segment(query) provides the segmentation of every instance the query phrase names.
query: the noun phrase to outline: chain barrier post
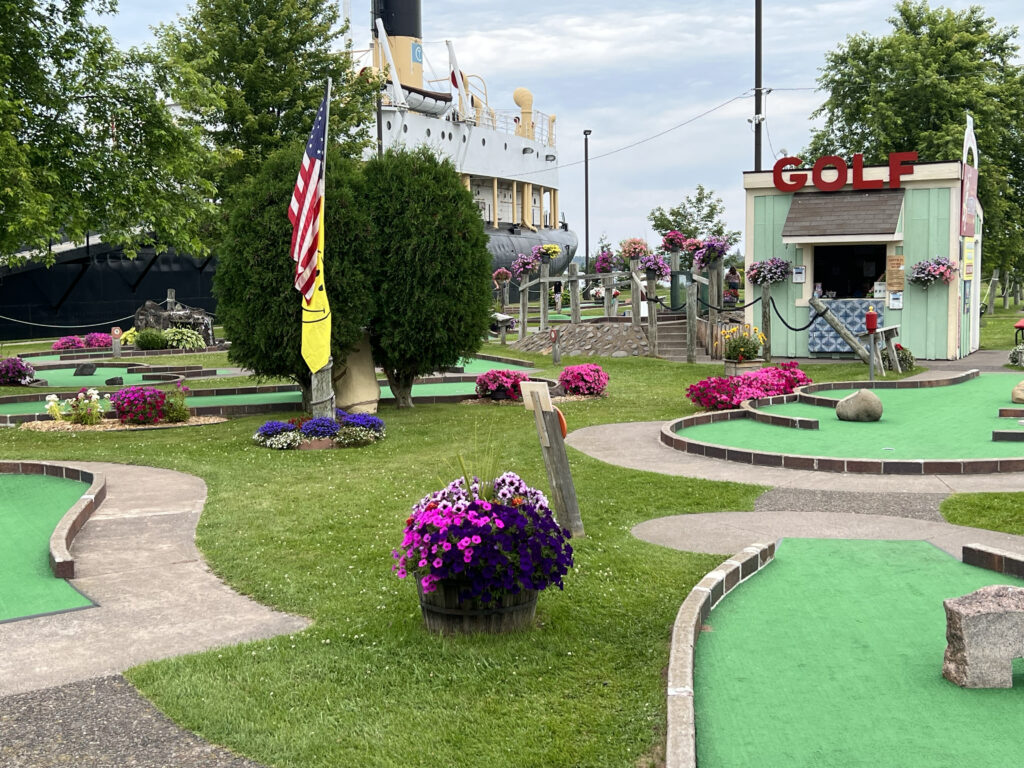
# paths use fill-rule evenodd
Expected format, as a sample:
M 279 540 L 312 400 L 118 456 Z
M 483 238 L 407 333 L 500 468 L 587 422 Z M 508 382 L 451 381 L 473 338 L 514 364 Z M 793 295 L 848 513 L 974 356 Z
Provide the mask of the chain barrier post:
M 762 354 L 766 365 L 770 365 L 772 361 L 772 353 L 771 346 L 772 342 L 771 333 L 771 303 L 770 284 L 766 282 L 761 287 L 761 301 L 762 305 L 761 318 L 761 330 L 765 337 Z

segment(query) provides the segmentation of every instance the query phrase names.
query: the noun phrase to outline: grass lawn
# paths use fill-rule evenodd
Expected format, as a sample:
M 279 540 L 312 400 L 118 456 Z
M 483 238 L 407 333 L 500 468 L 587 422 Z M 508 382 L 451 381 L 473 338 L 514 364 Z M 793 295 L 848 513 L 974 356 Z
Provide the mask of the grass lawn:
M 1015 336 L 1014 324 L 1024 316 L 1021 312 L 1022 307 L 1014 307 L 1012 301 L 1007 309 L 1003 309 L 1001 299 L 996 299 L 994 309 L 982 316 L 982 326 L 980 330 L 980 348 L 990 350 L 1009 350 L 1013 348 Z
M 665 711 L 664 671 L 672 622 L 688 590 L 722 557 L 672 551 L 635 540 L 628 531 L 641 520 L 672 514 L 751 509 L 761 487 L 666 476 L 614 467 L 569 450 L 587 536 L 575 542 L 576 564 L 564 589 L 540 595 L 537 629 L 519 636 L 438 638 L 423 630 L 414 584 L 392 576 L 390 550 L 398 544 L 411 503 L 455 477 L 455 456 L 461 452 L 470 467 L 480 467 L 489 453 L 495 469 L 514 471 L 546 491 L 547 483 L 532 417 L 521 406 L 435 405 L 401 411 L 386 405 L 387 440 L 360 450 L 274 452 L 255 446 L 249 438 L 265 417 L 249 417 L 207 427 L 128 433 L 47 433 L 0 431 L 0 456 L 7 458 L 102 460 L 165 467 L 201 476 L 210 494 L 199 526 L 198 543 L 215 572 L 237 589 L 277 608 L 310 616 L 316 623 L 303 634 L 149 664 L 130 671 L 129 678 L 169 716 L 205 737 L 272 766 L 656 766 L 663 750 Z M 657 359 L 601 359 L 611 378 L 606 399 L 563 404 L 570 429 L 601 423 L 674 418 L 697 410 L 682 396 L 688 383 L 721 372 L 721 364 L 689 366 Z M 816 381 L 867 376 L 863 364 L 807 366 Z M 544 356 L 515 353 L 552 375 L 558 373 Z M 480 351 L 510 355 L 509 348 L 491 344 Z M 563 363 L 594 362 L 593 358 L 564 358 Z

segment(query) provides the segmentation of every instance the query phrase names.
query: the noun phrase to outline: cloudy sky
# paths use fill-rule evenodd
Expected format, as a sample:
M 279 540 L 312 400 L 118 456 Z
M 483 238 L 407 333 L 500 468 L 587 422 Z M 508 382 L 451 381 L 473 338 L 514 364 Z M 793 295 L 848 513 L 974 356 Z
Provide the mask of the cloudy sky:
M 538 111 L 556 115 L 560 164 L 560 203 L 571 226 L 584 242 L 583 129 L 590 129 L 590 240 L 592 250 L 603 233 L 613 243 L 636 235 L 658 241 L 646 217 L 653 208 L 675 206 L 701 182 L 724 199 L 729 228 L 743 230 L 742 172 L 753 169 L 753 136 L 749 120 L 753 111 L 754 0 L 651 0 L 642 7 L 614 0 L 520 0 L 514 4 L 492 0 L 421 0 L 426 58 L 444 77 L 447 63 L 443 40 L 453 40 L 461 69 L 485 78 L 493 108 L 513 108 L 512 91 L 520 85 L 532 89 Z M 808 142 L 811 114 L 823 98 L 814 88 L 825 55 L 854 33 L 887 34 L 893 3 L 889 0 L 830 0 L 804 2 L 763 0 L 763 85 L 773 91 L 765 98 L 762 166 L 768 169 L 783 150 L 796 155 Z M 188 10 L 188 0 L 121 0 L 119 14 L 102 19 L 122 46 L 141 45 L 152 39 L 149 26 L 171 22 Z M 1024 4 L 1018 0 L 990 0 L 981 4 L 1000 26 L 1024 27 Z M 351 0 L 354 46 L 368 46 L 370 3 Z M 972 4 L 966 0 L 946 0 L 943 5 L 959 10 Z

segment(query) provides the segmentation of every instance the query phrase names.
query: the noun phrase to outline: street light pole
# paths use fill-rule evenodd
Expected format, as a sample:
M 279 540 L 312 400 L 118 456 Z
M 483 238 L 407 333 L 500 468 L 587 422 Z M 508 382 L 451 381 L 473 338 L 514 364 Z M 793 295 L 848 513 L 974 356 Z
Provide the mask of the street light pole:
M 589 137 L 592 132 L 589 128 L 583 131 L 584 139 L 584 171 L 585 177 L 584 181 L 585 189 L 585 273 L 590 274 L 589 217 Z

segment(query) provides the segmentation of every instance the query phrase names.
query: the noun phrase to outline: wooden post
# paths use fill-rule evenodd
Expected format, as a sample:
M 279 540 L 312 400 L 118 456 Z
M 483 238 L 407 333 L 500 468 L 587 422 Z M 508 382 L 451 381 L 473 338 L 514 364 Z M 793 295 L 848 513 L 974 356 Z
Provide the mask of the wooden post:
M 177 310 L 176 294 L 176 290 L 172 288 L 167 288 L 166 306 L 167 310 Z
M 577 324 L 581 323 L 581 314 L 578 273 L 578 265 L 572 262 L 569 266 L 569 280 L 568 282 L 570 294 L 571 324 Z
M 632 328 L 639 331 L 641 327 L 641 300 L 640 296 L 641 288 L 641 284 L 638 273 L 639 265 L 639 259 L 629 259 L 629 277 L 631 293 L 631 324 Z
M 335 398 L 332 377 L 332 358 L 329 357 L 327 364 L 319 370 L 313 373 L 311 385 L 311 411 L 314 418 L 325 417 L 334 419 L 335 415 Z
M 521 277 L 519 288 L 519 307 L 520 321 L 518 339 L 524 339 L 527 333 L 528 313 L 528 289 L 529 283 L 528 279 L 529 273 L 524 273 Z
M 507 312 L 507 306 L 509 302 L 509 281 L 501 281 L 500 288 L 501 312 L 506 315 Z
M 770 364 L 772 359 L 771 344 L 771 303 L 770 284 L 764 283 L 761 287 L 761 294 L 762 298 L 761 305 L 761 330 L 765 337 L 762 355 L 766 364 Z
M 648 336 L 651 352 L 654 357 L 659 357 L 658 340 L 657 313 L 658 307 L 656 300 L 656 277 L 648 277 L 646 283 L 646 288 L 648 311 Z
M 835 329 L 840 336 L 851 348 L 861 360 L 864 364 L 870 364 L 870 359 L 868 350 L 861 344 L 853 333 L 828 310 L 828 308 L 819 298 L 812 296 L 809 301 L 810 306 L 817 312 L 821 314 L 823 318 L 829 325 Z
M 696 335 L 697 313 L 697 294 L 698 286 L 696 282 L 691 281 L 686 287 L 687 339 L 687 362 L 692 364 L 696 362 Z
M 603 301 L 604 303 L 604 317 L 611 317 L 613 313 L 612 309 L 614 285 L 613 278 L 609 276 L 601 277 L 604 295 Z
M 556 520 L 560 526 L 569 530 L 573 537 L 581 537 L 585 535 L 576 494 L 557 413 L 551 402 L 544 382 L 525 382 L 521 385 L 524 397 L 524 404 L 533 411 L 548 477 Z
M 670 307 L 672 311 L 678 311 L 680 304 L 680 294 L 679 287 L 680 277 L 678 273 L 680 265 L 680 255 L 679 251 L 672 251 L 670 254 L 670 266 L 672 273 L 670 280 Z
M 989 283 L 989 290 L 985 302 L 986 310 L 991 314 L 993 310 L 994 302 L 994 294 L 999 278 L 999 269 L 994 267 Z
M 715 349 L 713 339 L 718 340 L 719 314 L 717 307 L 721 307 L 721 269 L 719 261 L 715 260 L 708 265 L 708 302 L 710 306 L 708 315 L 709 329 L 709 354 Z
M 540 287 L 539 293 L 540 297 L 540 332 L 545 332 L 548 328 L 548 296 L 549 284 L 548 280 L 550 273 L 550 264 L 542 260 L 540 268 L 540 279 L 539 283 Z

